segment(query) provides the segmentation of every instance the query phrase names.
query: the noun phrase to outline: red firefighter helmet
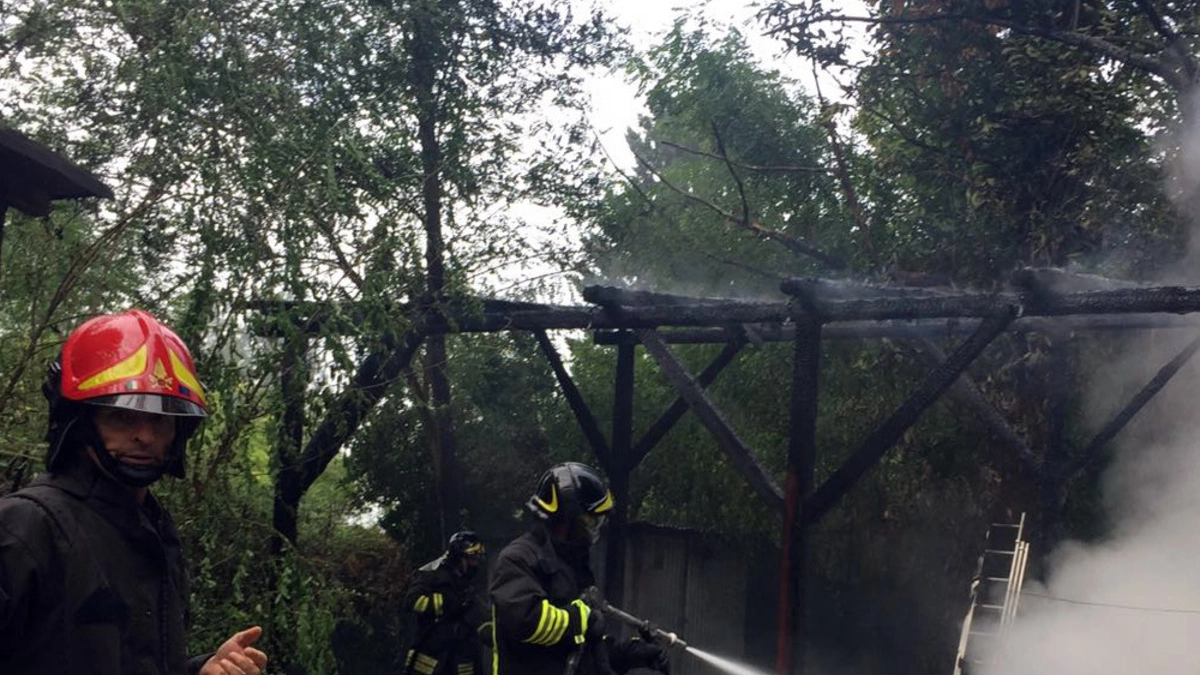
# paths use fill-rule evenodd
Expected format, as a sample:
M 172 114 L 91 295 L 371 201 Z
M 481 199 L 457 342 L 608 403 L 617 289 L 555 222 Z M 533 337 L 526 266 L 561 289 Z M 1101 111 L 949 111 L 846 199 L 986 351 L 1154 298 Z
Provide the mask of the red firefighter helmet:
M 98 316 L 84 323 L 71 333 L 63 347 L 61 357 L 61 396 L 68 400 L 135 409 L 153 413 L 202 417 L 206 415 L 206 404 L 203 391 L 196 375 L 191 353 L 178 336 L 147 312 L 135 309 L 119 314 Z
M 197 377 L 192 356 L 186 345 L 174 332 L 145 311 L 135 309 L 118 314 L 102 315 L 86 321 L 73 331 L 64 344 L 59 358 L 51 365 L 43 390 L 50 404 L 50 415 L 48 467 L 53 471 L 62 463 L 62 445 L 84 410 L 81 404 L 124 408 L 179 417 L 175 442 L 165 470 L 180 477 L 183 473 L 183 444 L 207 414 L 205 395 Z

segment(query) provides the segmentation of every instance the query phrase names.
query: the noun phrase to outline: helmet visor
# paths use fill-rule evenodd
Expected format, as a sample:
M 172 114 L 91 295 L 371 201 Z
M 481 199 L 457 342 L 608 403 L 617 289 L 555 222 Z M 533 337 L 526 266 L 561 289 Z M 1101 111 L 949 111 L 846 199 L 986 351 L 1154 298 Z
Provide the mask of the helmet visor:
M 202 418 L 207 416 L 204 409 L 191 401 L 175 397 L 150 394 L 119 394 L 87 399 L 85 403 L 98 406 L 119 408 L 161 415 Z
M 602 529 L 607 519 L 606 515 L 593 515 L 585 513 L 579 516 L 579 521 L 584 527 L 590 541 L 593 545 L 599 541 Z

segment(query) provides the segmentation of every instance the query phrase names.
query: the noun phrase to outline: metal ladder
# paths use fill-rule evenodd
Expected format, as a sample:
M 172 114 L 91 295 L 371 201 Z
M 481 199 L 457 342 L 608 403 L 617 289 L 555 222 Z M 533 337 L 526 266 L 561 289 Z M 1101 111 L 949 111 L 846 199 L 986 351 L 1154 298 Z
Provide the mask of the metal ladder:
M 983 553 L 979 558 L 976 573 L 972 580 L 970 592 L 971 604 L 964 619 L 953 675 L 971 675 L 973 667 L 994 662 L 1002 657 L 1004 640 L 1016 616 L 1030 546 L 1024 539 L 1025 514 L 1021 513 L 1018 523 L 994 523 L 989 528 Z

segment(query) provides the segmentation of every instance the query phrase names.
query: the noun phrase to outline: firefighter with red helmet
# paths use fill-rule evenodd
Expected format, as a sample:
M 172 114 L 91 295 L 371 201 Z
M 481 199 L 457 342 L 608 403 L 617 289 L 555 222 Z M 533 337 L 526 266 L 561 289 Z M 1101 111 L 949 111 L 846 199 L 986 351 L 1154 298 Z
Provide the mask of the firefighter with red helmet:
M 212 653 L 188 659 L 186 652 L 186 619 L 189 590 L 180 540 L 172 518 L 148 488 L 164 474 L 183 477 L 185 444 L 207 414 L 208 405 L 189 350 L 174 332 L 143 310 L 94 317 L 71 332 L 42 387 L 49 404 L 47 471 L 28 487 L 0 498 L 0 673 L 40 673 L 258 675 L 266 663 L 266 655 L 252 646 L 261 634 L 259 626 L 237 632 Z
M 484 620 L 473 582 L 485 558 L 485 546 L 474 531 L 460 531 L 451 536 L 444 554 L 416 570 L 405 593 L 404 604 L 416 617 L 416 635 L 404 656 L 403 675 L 481 675 L 480 648 L 477 632 Z
M 615 641 L 604 633 L 604 617 L 584 600 L 584 591 L 596 584 L 590 565 L 590 549 L 597 541 L 614 500 L 602 477 L 593 468 L 573 461 L 554 466 L 542 476 L 526 506 L 536 521 L 530 531 L 514 540 L 499 553 L 489 587 L 493 610 L 493 675 L 608 675 L 639 667 L 667 672 L 668 663 L 664 649 L 650 642 L 637 640 Z

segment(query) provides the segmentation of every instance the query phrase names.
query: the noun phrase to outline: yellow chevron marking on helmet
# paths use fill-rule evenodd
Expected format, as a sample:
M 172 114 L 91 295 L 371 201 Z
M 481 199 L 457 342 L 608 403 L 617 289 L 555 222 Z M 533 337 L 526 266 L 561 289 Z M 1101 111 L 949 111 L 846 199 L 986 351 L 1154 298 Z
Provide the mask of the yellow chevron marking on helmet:
M 611 492 L 606 490 L 606 494 L 604 500 L 590 511 L 595 514 L 602 513 L 613 508 L 615 503 L 613 498 Z
M 79 391 L 91 389 L 140 375 L 146 370 L 148 357 L 148 349 L 144 344 L 134 354 L 122 361 L 88 378 L 78 386 Z
M 187 366 L 183 360 L 172 350 L 168 349 L 172 369 L 182 384 L 189 388 L 199 398 L 201 402 L 206 403 L 206 401 L 203 389 L 194 373 Z
M 556 485 L 551 485 L 551 498 L 549 503 L 545 502 L 539 497 L 535 496 L 535 500 L 539 506 L 549 513 L 555 513 L 558 509 L 558 499 Z

